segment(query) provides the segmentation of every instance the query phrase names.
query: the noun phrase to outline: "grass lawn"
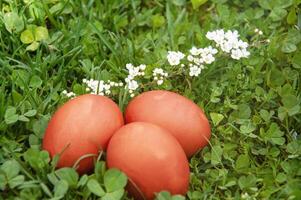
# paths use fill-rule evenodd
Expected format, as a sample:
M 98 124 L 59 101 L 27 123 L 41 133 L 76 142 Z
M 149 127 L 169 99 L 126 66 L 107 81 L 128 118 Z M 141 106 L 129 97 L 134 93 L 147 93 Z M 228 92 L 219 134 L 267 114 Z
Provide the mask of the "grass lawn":
M 18 199 L 22 200 L 45 199 L 103 199 L 108 200 L 131 199 L 123 189 L 126 177 L 118 172 L 106 171 L 103 157 L 98 160 L 93 174 L 79 176 L 73 168 L 55 169 L 57 159 L 50 159 L 48 152 L 41 150 L 43 135 L 48 122 L 55 110 L 69 99 L 82 94 L 94 92 L 112 98 L 123 111 L 132 98 L 145 91 L 160 89 L 176 92 L 191 99 L 203 109 L 210 122 L 212 134 L 208 145 L 188 160 L 191 172 L 189 190 L 186 197 L 172 196 L 164 191 L 157 196 L 157 200 L 175 200 L 188 199 L 195 200 L 210 199 L 245 200 L 266 199 L 301 200 L 301 192 L 301 19 L 300 0 L 158 0 L 151 1 L 133 0 L 120 1 L 116 0 L 0 0 L 0 7 L 0 195 L 0 199 Z M 238 33 L 240 41 L 248 44 L 243 55 L 238 52 L 229 51 L 217 42 L 218 38 L 210 38 L 207 33 L 222 29 Z M 194 54 L 191 47 L 202 48 L 211 46 L 218 51 L 200 65 L 194 67 L 187 55 Z M 129 65 L 146 67 L 140 75 L 129 79 Z M 108 185 L 106 179 L 116 179 L 115 185 Z M 185 58 L 180 59 L 180 54 L 171 56 L 171 52 L 184 54 Z M 109 193 L 109 187 L 117 189 Z M 103 80 L 101 90 L 98 82 Z

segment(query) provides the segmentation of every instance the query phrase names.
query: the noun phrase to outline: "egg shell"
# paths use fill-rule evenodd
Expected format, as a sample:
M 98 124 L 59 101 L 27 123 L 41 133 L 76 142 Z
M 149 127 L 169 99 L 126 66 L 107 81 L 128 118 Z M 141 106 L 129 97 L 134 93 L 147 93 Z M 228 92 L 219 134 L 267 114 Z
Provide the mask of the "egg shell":
M 60 157 L 57 166 L 58 168 L 65 167 L 72 167 L 80 158 L 84 158 L 79 163 L 77 170 L 80 174 L 86 173 L 92 170 L 94 162 L 93 159 L 96 159 L 100 151 L 105 150 L 110 139 L 114 132 L 124 125 L 124 121 L 122 113 L 117 105 L 110 99 L 106 97 L 97 95 L 88 94 L 86 95 L 82 95 L 70 100 L 58 109 L 52 117 L 47 126 L 43 140 L 42 148 L 48 151 L 52 157 L 60 153 Z
M 175 136 L 183 148 L 187 156 L 191 156 L 208 144 L 211 134 L 209 122 L 203 111 L 192 101 L 185 97 L 173 92 L 158 90 L 153 90 L 155 91 L 144 92 L 133 99 L 129 104 L 126 109 L 125 117 L 126 123 L 137 122 L 139 121 L 152 123 L 160 126 L 166 129 Z

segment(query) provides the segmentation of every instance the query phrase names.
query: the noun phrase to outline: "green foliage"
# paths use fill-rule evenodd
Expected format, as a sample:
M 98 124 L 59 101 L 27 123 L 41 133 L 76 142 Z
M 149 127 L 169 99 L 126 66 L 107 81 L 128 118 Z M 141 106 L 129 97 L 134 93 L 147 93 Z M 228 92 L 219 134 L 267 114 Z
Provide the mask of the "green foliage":
M 56 159 L 51 160 L 49 154 L 41 149 L 41 143 L 47 123 L 53 113 L 67 98 L 61 94 L 64 89 L 78 94 L 87 93 L 81 79 L 121 80 L 127 76 L 124 67 L 126 63 L 140 64 L 145 63 L 149 66 L 141 91 L 156 89 L 168 89 L 187 96 L 203 108 L 211 124 L 212 132 L 210 144 L 190 159 L 191 179 L 186 199 L 301 199 L 301 141 L 301 51 L 301 21 L 300 0 L 208 0 L 169 0 L 145 1 L 137 0 L 123 1 L 35 0 L 17 0 L 13 1 L 1 1 L 0 28 L 0 83 L 0 199 L 105 199 L 109 200 L 130 199 L 125 191 L 127 179 L 123 173 L 115 169 L 107 170 L 104 162 L 98 161 L 92 174 L 79 176 L 73 168 L 55 169 Z M 203 47 L 211 44 L 205 37 L 206 32 L 221 28 L 227 29 L 237 29 L 244 40 L 250 43 L 251 57 L 238 61 L 230 60 L 228 56 L 221 54 L 221 59 L 206 67 L 199 77 L 193 79 L 185 74 L 175 72 L 162 86 L 154 86 L 151 79 L 151 69 L 166 66 L 166 53 L 170 50 L 188 51 L 192 46 Z M 112 91 L 115 100 L 123 109 L 130 99 L 124 89 L 119 92 Z M 170 195 L 167 191 L 157 194 L 157 199 L 183 199 L 183 197 Z M 262 35 L 254 33 L 255 28 L 262 30 Z

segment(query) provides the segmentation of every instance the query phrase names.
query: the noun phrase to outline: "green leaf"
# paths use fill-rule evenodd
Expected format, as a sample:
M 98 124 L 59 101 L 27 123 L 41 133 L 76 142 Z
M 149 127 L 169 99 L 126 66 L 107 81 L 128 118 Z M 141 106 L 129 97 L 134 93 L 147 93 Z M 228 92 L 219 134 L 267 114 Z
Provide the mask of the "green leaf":
M 50 117 L 49 115 L 44 115 L 46 116 L 43 116 L 39 119 L 35 121 L 34 120 L 33 127 L 33 132 L 36 134 L 34 135 L 38 136 L 41 140 L 43 136 L 45 131 Z
M 292 7 L 288 15 L 287 16 L 287 23 L 291 25 L 296 24 L 297 20 L 297 15 L 295 7 Z
M 172 3 L 177 6 L 181 6 L 185 5 L 186 1 L 184 0 L 171 0 Z
M 19 121 L 28 122 L 29 122 L 29 120 L 26 116 L 20 115 L 19 114 L 18 119 Z
M 297 50 L 297 46 L 295 44 L 287 42 L 285 42 L 282 46 L 281 51 L 285 53 L 291 53 L 296 51 Z
M 102 187 L 100 185 L 97 181 L 98 180 L 92 179 L 90 179 L 87 184 L 87 186 L 90 192 L 91 192 L 97 196 L 102 197 L 106 194 Z
M 60 180 L 55 186 L 54 191 L 54 196 L 57 197 L 64 197 L 65 193 L 66 194 L 68 190 L 68 182 L 64 180 Z
M 42 84 L 43 82 L 39 76 L 35 75 L 32 77 L 31 77 L 30 81 L 29 86 L 33 88 L 39 88 Z
M 37 111 L 34 109 L 32 110 L 30 110 L 25 113 L 24 112 L 24 116 L 28 117 L 32 117 L 36 115 Z
M 94 170 L 95 175 L 97 180 L 101 181 L 102 183 L 104 175 L 106 171 L 106 163 L 103 161 L 99 161 L 97 162 L 96 162 Z
M 256 177 L 253 175 L 248 175 L 247 177 L 245 176 L 240 177 L 238 181 L 238 184 L 241 189 L 250 188 L 256 186 Z
M 24 27 L 24 23 L 22 18 L 15 12 L 4 13 L 3 19 L 6 29 L 11 33 L 15 31 L 18 32 L 22 31 Z
M 57 170 L 56 169 L 55 174 L 62 180 L 68 181 L 67 182 L 70 188 L 76 188 L 79 177 L 79 176 L 75 170 L 76 169 L 70 168 L 62 168 Z
M 249 106 L 250 105 L 244 104 L 240 104 L 238 107 L 238 109 L 232 112 L 229 118 L 229 121 L 235 121 L 236 123 L 243 124 L 247 121 L 246 120 L 250 118 L 251 116 L 251 110 Z
M 236 170 L 241 171 L 248 169 L 250 164 L 249 161 L 250 160 L 248 155 L 244 154 L 242 155 L 241 155 L 237 158 L 235 166 Z
M 24 70 L 13 70 L 12 76 L 13 82 L 15 85 L 19 87 L 23 90 L 26 88 L 28 88 L 28 84 L 30 77 L 28 71 Z
M 107 193 L 102 197 L 102 200 L 121 200 L 125 192 L 125 191 L 124 189 L 120 189 L 113 192 Z
M 287 175 L 286 177 L 285 173 L 281 173 L 277 174 L 277 175 L 275 180 L 279 183 L 282 183 L 286 181 L 287 179 Z
M 112 192 L 118 190 L 119 190 L 125 187 L 127 183 L 127 178 L 125 174 L 119 170 L 115 169 L 109 169 L 104 175 L 104 184 L 107 192 Z
M 19 175 L 13 178 L 8 181 L 9 187 L 12 189 L 18 186 L 23 184 L 25 179 L 26 178 L 22 175 Z
M 185 197 L 184 197 L 180 195 L 176 195 L 172 196 L 168 191 L 161 191 L 161 192 L 156 194 L 156 196 L 155 200 L 185 200 Z
M 301 69 L 301 51 L 297 51 L 294 55 L 293 59 L 292 60 L 293 67 L 297 69 Z M 301 14 L 300 15 L 301 17 Z
M 283 107 L 282 106 L 278 108 L 278 117 L 282 122 L 284 119 L 287 115 L 287 110 Z
M 285 108 L 289 108 L 287 109 L 291 108 L 295 107 L 295 106 L 300 104 L 300 102 L 298 98 L 294 95 L 289 94 L 282 97 L 282 102 Z
M 9 161 L 5 161 L 1 166 L 0 169 L 4 172 L 6 176 L 9 180 L 15 177 L 19 174 L 20 170 L 20 167 L 18 162 L 14 160 L 7 160 Z
M 171 194 L 169 192 L 165 191 L 161 191 L 160 193 L 156 194 L 156 199 L 154 200 L 170 200 L 171 198 Z
M 82 187 L 86 185 L 88 181 L 88 177 L 85 173 L 85 175 L 81 176 L 80 180 L 78 182 L 77 187 Z
M 262 129 L 261 131 L 261 135 L 265 141 L 269 141 L 270 142 L 277 145 L 283 145 L 285 142 L 285 138 L 281 137 L 285 134 L 279 129 L 279 127 L 276 123 L 272 123 L 269 128 L 267 132 L 265 133 Z
M 38 26 L 40 27 L 36 27 L 34 30 L 35 41 L 39 41 L 46 40 L 49 38 L 48 29 L 44 27 Z
M 32 44 L 30 43 L 34 42 L 34 36 L 31 30 L 27 29 L 21 33 L 20 39 L 22 43 L 27 44 Z
M 263 120 L 267 122 L 269 122 L 271 117 L 272 117 L 271 113 L 266 110 L 262 109 L 260 111 L 260 115 Z
M 32 43 L 28 46 L 27 46 L 26 50 L 29 51 L 33 51 L 37 50 L 40 44 L 41 43 L 35 41 Z
M 291 142 L 287 145 L 287 147 L 286 148 L 288 153 L 292 154 L 293 155 L 301 155 L 301 140 L 295 140 Z
M 213 146 L 211 152 L 211 163 L 212 165 L 216 165 L 220 163 L 221 161 L 223 150 L 221 147 L 222 146 L 217 145 L 215 146 Z
M 185 200 L 185 197 L 180 195 L 174 195 L 173 197 L 172 195 L 172 200 Z
M 158 28 L 164 25 L 165 24 L 165 20 L 164 16 L 158 14 L 153 16 L 152 17 L 152 25 L 154 28 Z
M 294 95 L 289 94 L 287 95 L 282 96 L 283 110 L 284 111 L 290 116 L 292 116 L 299 113 L 300 111 L 300 100 Z
M 47 166 L 50 161 L 49 153 L 46 151 L 40 151 L 36 149 L 30 148 L 23 154 L 23 156 L 26 162 L 29 163 L 30 166 L 37 171 L 41 171 L 42 170 Z
M 269 76 L 269 80 L 268 78 L 269 82 L 270 80 L 271 86 L 275 87 L 283 85 L 285 83 L 285 79 L 282 72 L 276 68 L 274 66 L 273 69 L 270 71 Z
M 240 128 L 241 133 L 243 134 L 247 134 L 251 133 L 256 130 L 256 126 L 251 122 L 250 121 L 246 123 L 241 125 Z
M 193 9 L 197 9 L 198 8 L 202 5 L 206 3 L 208 0 L 191 0 L 191 1 L 193 8 Z
M 48 174 L 47 175 L 48 180 L 52 183 L 51 184 L 55 186 L 55 184 L 56 186 L 59 181 L 58 177 L 56 176 L 54 172 L 52 172 Z
M 225 117 L 221 114 L 217 113 L 210 113 L 210 116 L 214 125 L 217 126 L 224 118 Z
M 16 114 L 16 108 L 14 107 L 8 107 L 6 111 L 4 117 L 6 125 L 7 124 L 12 124 L 18 121 L 19 116 L 20 115 Z
M 0 190 L 4 190 L 7 183 L 7 179 L 6 179 L 5 175 L 1 174 L 0 175 Z
M 274 8 L 271 12 L 269 17 L 274 21 L 280 21 L 287 15 L 287 11 L 284 9 L 279 7 L 275 7 L 277 8 Z

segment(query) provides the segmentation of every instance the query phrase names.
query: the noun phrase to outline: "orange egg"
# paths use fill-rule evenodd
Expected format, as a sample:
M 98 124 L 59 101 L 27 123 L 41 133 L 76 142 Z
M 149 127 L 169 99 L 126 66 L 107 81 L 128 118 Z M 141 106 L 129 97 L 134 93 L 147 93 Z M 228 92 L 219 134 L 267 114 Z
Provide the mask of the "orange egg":
M 139 121 L 152 123 L 160 126 L 164 128 L 174 135 L 181 145 L 188 157 L 189 157 L 208 144 L 211 135 L 209 122 L 204 113 L 194 102 L 185 97 L 173 92 L 158 90 L 153 91 L 144 92 L 133 99 L 129 104 L 126 109 L 125 117 L 126 123 L 136 122 Z
M 188 189 L 189 181 L 189 165 L 185 153 L 176 139 L 166 130 L 156 125 L 143 122 L 135 122 L 124 126 L 114 134 L 109 143 L 107 151 L 107 164 L 109 168 L 117 168 L 124 172 L 128 177 L 130 181 L 128 188 L 130 193 L 136 200 L 141 199 L 145 199 L 150 200 L 154 199 L 155 194 L 163 190 L 169 191 L 172 194 L 181 194 L 185 195 Z
M 77 97 L 67 102 L 57 110 L 49 122 L 43 140 L 43 149 L 47 150 L 53 158 L 56 154 L 61 154 L 59 160 L 57 167 L 59 168 L 64 167 L 72 167 L 80 158 L 84 158 L 79 163 L 77 170 L 80 173 L 87 173 L 93 169 L 93 161 L 101 150 L 105 150 L 110 139 L 114 132 L 120 128 L 124 123 L 122 113 L 117 105 L 113 101 L 106 97 L 97 95 L 88 94 Z

